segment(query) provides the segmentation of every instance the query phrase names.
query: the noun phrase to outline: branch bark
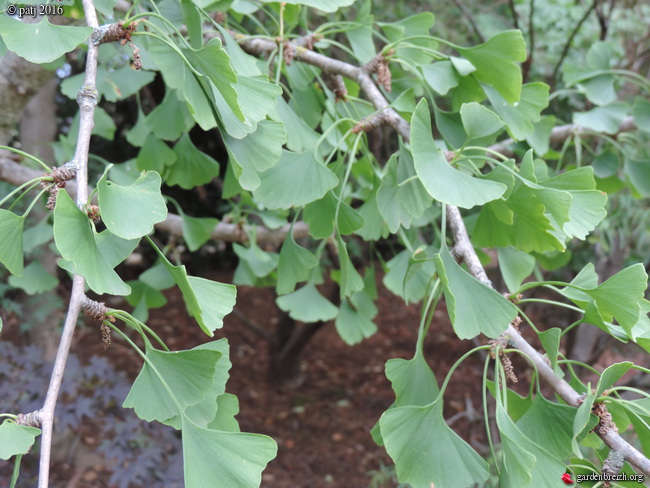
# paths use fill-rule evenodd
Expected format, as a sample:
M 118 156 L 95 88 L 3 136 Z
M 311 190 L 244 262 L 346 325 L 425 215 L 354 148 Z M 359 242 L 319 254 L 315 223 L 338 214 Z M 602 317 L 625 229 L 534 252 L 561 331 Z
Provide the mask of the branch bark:
M 77 320 L 85 294 L 85 281 L 83 276 L 75 275 L 67 314 L 47 393 L 41 413 L 42 429 L 38 488 L 47 488 L 49 484 L 49 477 L 54 416 L 57 401 Z M 87 166 L 91 133 L 94 126 L 94 114 L 97 101 L 97 94 L 95 86 L 98 58 L 98 48 L 89 40 L 86 62 L 86 68 L 84 84 L 77 98 L 80 108 L 80 121 L 78 139 L 74 159 L 76 166 L 77 205 L 80 207 L 86 204 L 88 199 L 88 177 Z M 97 28 L 98 23 L 96 14 L 92 0 L 82 0 L 87 24 L 91 27 Z

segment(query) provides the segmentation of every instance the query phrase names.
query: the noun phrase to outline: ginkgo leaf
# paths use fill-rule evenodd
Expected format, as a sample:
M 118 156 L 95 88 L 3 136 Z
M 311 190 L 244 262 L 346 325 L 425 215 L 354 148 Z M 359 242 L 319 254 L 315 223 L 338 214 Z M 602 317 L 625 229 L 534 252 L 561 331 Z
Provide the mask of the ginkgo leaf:
M 278 307 L 282 310 L 289 313 L 290 317 L 296 320 L 306 323 L 326 322 L 336 317 L 338 313 L 337 307 L 335 306 L 317 290 L 314 284 L 310 283 L 287 295 L 279 296 L 276 300 Z
M 23 251 L 23 231 L 25 218 L 14 213 L 4 209 L 0 209 L 0 233 L 3 237 L 0 241 L 0 262 L 8 269 L 11 274 L 19 277 L 23 275 L 24 264 Z
M 0 459 L 7 460 L 16 455 L 28 453 L 34 443 L 37 436 L 41 433 L 41 429 L 18 424 L 10 420 L 4 420 L 0 426 Z
M 432 197 L 440 202 L 465 208 L 471 208 L 476 205 L 481 205 L 501 197 L 505 192 L 507 187 L 501 183 L 472 177 L 452 167 L 447 161 L 443 153 L 434 143 L 432 132 L 430 115 L 426 99 L 421 99 L 412 118 L 411 131 L 411 149 L 415 163 L 415 170 L 425 188 Z
M 516 103 L 510 103 L 499 93 L 498 89 L 487 86 L 483 88 L 495 110 L 506 124 L 509 134 L 516 140 L 523 140 L 534 132 L 535 128 L 534 124 L 540 120 L 541 116 L 541 112 L 548 104 L 548 100 L 549 88 L 547 84 L 537 82 L 523 85 L 520 98 Z
M 471 486 L 487 479 L 489 475 L 486 462 L 462 439 L 447 425 L 442 415 L 443 403 L 439 401 L 425 406 L 405 406 L 390 409 L 383 414 L 379 422 L 382 437 L 387 452 L 394 461 L 398 479 L 401 483 L 409 483 L 414 487 L 421 488 L 433 486 L 437 488 L 462 488 Z
M 98 199 L 102 220 L 110 231 L 114 234 L 125 239 L 132 239 L 139 238 L 152 232 L 155 224 L 164 220 L 167 215 L 167 208 L 160 189 L 162 181 L 159 174 L 154 171 L 147 172 L 143 171 L 138 179 L 129 186 L 120 186 L 108 180 L 107 175 L 112 165 L 109 165 L 100 179 L 97 186 L 98 192 Z
M 346 344 L 351 345 L 358 344 L 365 338 L 369 338 L 377 331 L 377 327 L 372 320 L 377 313 L 377 309 L 372 300 L 367 294 L 362 291 L 354 294 L 349 299 L 343 299 L 339 308 L 339 313 L 335 321 L 335 325 L 340 337 Z
M 252 191 L 258 188 L 261 182 L 259 173 L 273 167 L 279 160 L 283 152 L 282 147 L 287 141 L 287 135 L 283 124 L 278 122 L 263 120 L 257 126 L 257 130 L 242 139 L 237 139 L 227 134 L 223 134 L 224 141 L 230 154 L 234 172 L 242 188 Z
M 517 307 L 493 289 L 481 283 L 470 275 L 459 266 L 449 252 L 444 246 L 438 254 L 434 256 L 435 265 L 442 284 L 449 314 L 454 330 L 460 339 L 470 339 L 482 333 L 489 337 L 496 337 L 505 331 L 508 326 L 518 313 Z M 489 309 L 490 313 L 486 313 Z
M 155 245 L 154 249 L 180 289 L 189 313 L 194 317 L 202 330 L 209 336 L 213 336 L 213 330 L 223 327 L 223 317 L 231 312 L 234 307 L 236 299 L 236 286 L 188 275 L 184 265 L 178 266 L 172 265 L 166 257 Z
M 144 420 L 150 421 L 155 420 L 165 423 L 169 420 L 182 414 L 185 409 L 200 402 L 206 395 L 213 383 L 217 363 L 221 357 L 221 353 L 217 351 L 205 350 L 194 350 L 170 352 L 166 351 L 160 351 L 148 346 L 146 350 L 147 359 L 142 368 L 123 404 L 123 408 L 133 408 L 137 415 Z M 180 421 L 174 426 L 180 429 Z
M 91 226 L 88 216 L 77 207 L 66 191 L 59 191 L 54 212 L 54 235 L 57 248 L 64 259 L 72 263 L 76 271 L 85 277 L 90 288 L 98 294 L 108 293 L 116 295 L 127 295 L 131 292 L 130 288 L 117 274 L 113 269 L 119 262 L 115 262 L 115 257 L 125 259 L 138 243 L 138 239 L 130 240 L 124 240 L 106 231 L 99 235 L 95 231 Z M 118 241 L 127 248 L 128 254 L 115 253 Z M 110 243 L 114 245 L 104 245 Z
M 66 53 L 71 51 L 78 47 L 93 31 L 91 27 L 81 27 L 58 25 L 52 25 L 45 15 L 39 23 L 29 23 L 14 19 L 6 14 L 0 15 L 0 35 L 8 48 L 20 56 L 33 63 L 39 64 L 52 62 Z
M 295 153 L 284 151 L 278 163 L 273 167 L 259 174 L 261 184 L 253 193 L 257 201 L 270 209 L 286 209 L 296 206 L 302 206 L 322 198 L 327 192 L 338 184 L 338 179 L 334 173 L 317 160 L 314 151 L 309 151 L 301 153 Z M 282 191 L 278 191 L 281 187 Z
M 521 30 L 510 30 L 499 33 L 484 43 L 471 48 L 457 48 L 458 52 L 471 62 L 476 69 L 472 74 L 476 79 L 494 86 L 507 102 L 512 103 L 519 101 L 521 93 L 522 77 L 521 70 L 517 63 L 525 61 L 527 56 L 525 43 Z
M 219 174 L 220 167 L 218 162 L 197 148 L 191 140 L 189 134 L 185 133 L 173 148 L 177 158 L 175 162 L 168 166 L 167 177 L 167 184 L 172 185 L 178 185 L 182 188 L 189 189 L 208 183 Z
M 293 292 L 297 283 L 308 280 L 314 267 L 318 265 L 318 260 L 311 252 L 297 244 L 293 237 L 293 233 L 289 232 L 286 237 L 279 256 L 276 292 L 281 295 Z

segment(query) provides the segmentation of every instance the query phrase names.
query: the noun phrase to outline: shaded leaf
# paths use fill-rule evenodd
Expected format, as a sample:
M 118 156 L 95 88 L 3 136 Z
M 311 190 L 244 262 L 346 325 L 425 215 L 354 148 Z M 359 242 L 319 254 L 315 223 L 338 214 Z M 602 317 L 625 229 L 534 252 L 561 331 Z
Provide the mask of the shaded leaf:
M 412 138 L 411 147 L 416 171 L 425 188 L 434 199 L 447 204 L 467 208 L 483 204 L 501 197 L 507 189 L 505 185 L 497 182 L 475 178 L 459 171 L 450 165 L 443 154 L 434 143 L 432 133 L 430 115 L 426 99 L 422 99 L 419 103 L 413 116 L 411 127 Z
M 318 265 L 318 259 L 308 250 L 296 244 L 292 232 L 288 232 L 280 252 L 278 267 L 278 272 L 276 288 L 276 292 L 280 295 L 293 292 L 297 283 L 308 280 L 311 274 L 312 269 Z
M 139 178 L 130 186 L 120 186 L 107 179 L 108 170 L 113 166 L 111 165 L 106 170 L 97 185 L 98 199 L 102 220 L 110 231 L 114 234 L 125 239 L 132 239 L 139 238 L 152 232 L 155 224 L 164 220 L 167 215 L 167 208 L 160 190 L 162 181 L 159 174 L 155 172 L 142 172 Z
M 28 453 L 34 443 L 36 438 L 42 431 L 37 428 L 21 425 L 9 420 L 5 420 L 0 426 L 0 459 L 7 460 L 16 455 Z
M 208 183 L 219 174 L 219 163 L 209 156 L 198 149 L 192 142 L 189 135 L 186 132 L 174 146 L 174 151 L 178 159 L 172 165 L 168 166 L 167 181 L 167 185 L 179 185 L 181 188 L 188 189 Z
M 308 284 L 290 294 L 281 296 L 276 299 L 276 303 L 281 310 L 288 312 L 292 319 L 306 323 L 326 322 L 336 317 L 339 311 L 332 303 L 321 294 L 312 283 Z
M 491 288 L 479 282 L 460 267 L 451 255 L 446 247 L 443 247 L 440 253 L 434 256 L 435 265 L 442 284 L 449 314 L 454 330 L 460 339 L 470 339 L 482 333 L 489 337 L 496 337 L 505 331 L 509 324 L 516 316 L 518 312 L 517 307 L 500 294 Z
M 24 268 L 24 272 L 21 277 L 10 275 L 8 279 L 9 284 L 13 287 L 22 289 L 26 293 L 32 295 L 49 291 L 55 288 L 59 282 L 57 278 L 53 276 L 41 265 L 39 261 L 32 261 L 29 265 Z
M 36 64 L 48 63 L 73 50 L 88 38 L 92 32 L 92 27 L 79 27 L 56 25 L 52 25 L 45 15 L 40 22 L 34 24 L 20 21 L 6 15 L 0 15 L 0 34 L 7 48 L 29 61 Z
M 4 209 L 0 209 L 0 233 L 3 237 L 0 240 L 0 262 L 8 269 L 11 274 L 19 277 L 23 275 L 24 266 L 23 251 L 23 231 L 25 218 L 14 213 Z

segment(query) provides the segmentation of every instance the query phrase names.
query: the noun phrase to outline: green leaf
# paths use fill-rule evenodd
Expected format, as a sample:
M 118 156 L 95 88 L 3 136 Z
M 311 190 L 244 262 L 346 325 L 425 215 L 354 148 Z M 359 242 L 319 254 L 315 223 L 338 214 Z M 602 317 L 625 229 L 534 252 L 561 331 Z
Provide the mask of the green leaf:
M 583 126 L 598 132 L 603 132 L 611 134 L 618 132 L 619 128 L 627 113 L 628 108 L 628 104 L 621 102 L 612 102 L 611 104 L 596 107 L 587 112 L 573 114 L 573 124 Z
M 576 409 L 570 406 L 550 402 L 541 395 L 535 395 L 532 400 L 532 404 L 516 424 L 522 434 L 549 453 L 556 459 L 560 461 L 570 456 L 572 452 L 571 446 L 573 425 Z M 550 424 L 553 428 L 549 429 Z
M 608 366 L 602 373 L 597 384 L 595 396 L 598 397 L 611 387 L 630 369 L 634 366 L 634 363 L 627 361 L 623 362 L 617 363 Z
M 559 328 L 552 328 L 537 334 L 546 352 L 546 355 L 549 359 L 551 368 L 556 371 L 558 352 L 559 354 L 561 331 Z
M 463 104 L 460 110 L 460 114 L 463 125 L 469 139 L 477 139 L 494 135 L 501 131 L 504 126 L 503 121 L 493 112 L 487 108 L 475 102 Z
M 443 60 L 445 61 L 438 61 L 432 64 L 420 66 L 420 68 L 425 80 L 431 88 L 441 95 L 446 95 L 448 91 L 458 85 L 458 74 L 454 68 L 451 61 Z
M 467 208 L 471 208 L 476 205 L 481 205 L 501 197 L 507 189 L 502 183 L 474 178 L 453 168 L 447 161 L 443 153 L 438 149 L 433 140 L 430 115 L 426 99 L 422 99 L 418 104 L 411 123 L 411 149 L 415 163 L 415 170 L 425 188 L 434 199 L 447 204 Z
M 548 102 L 549 86 L 543 83 L 537 82 L 523 85 L 519 101 L 509 103 L 496 89 L 488 86 L 483 87 L 493 107 L 506 124 L 508 132 L 514 140 L 522 140 L 531 135 L 535 129 L 534 123 L 540 121 L 541 117 L 541 111 L 548 106 Z
M 509 324 L 516 316 L 518 312 L 517 307 L 500 294 L 491 288 L 479 282 L 460 267 L 451 255 L 446 247 L 443 247 L 440 253 L 434 256 L 435 265 L 442 284 L 449 314 L 454 330 L 460 339 L 470 339 L 482 333 L 489 337 L 496 337 L 505 331 Z M 486 313 L 489 309 L 490 313 Z
M 574 418 L 573 426 L 572 445 L 573 453 L 578 457 L 583 458 L 578 444 L 578 441 L 586 435 L 599 421 L 598 417 L 592 414 L 591 412 L 596 396 L 588 390 L 585 393 L 583 401 L 578 408 Z
M 125 239 L 132 239 L 139 238 L 152 232 L 155 224 L 165 220 L 167 213 L 167 208 L 160 190 L 162 181 L 159 174 L 155 172 L 149 172 L 143 171 L 138 179 L 131 186 L 121 186 L 107 180 L 107 173 L 113 165 L 109 165 L 97 184 L 98 199 L 102 220 L 110 231 L 114 234 Z
M 596 288 L 582 290 L 595 300 L 599 314 L 607 321 L 611 321 L 614 317 L 626 331 L 630 331 L 637 322 L 640 305 L 647 287 L 648 278 L 643 264 L 637 263 L 617 273 Z
M 96 88 L 99 95 L 107 101 L 112 102 L 125 99 L 135 94 L 144 86 L 152 82 L 155 76 L 155 72 L 144 70 L 136 70 L 127 65 L 117 69 L 110 69 L 101 63 L 97 69 Z M 82 86 L 85 78 L 85 72 L 80 74 L 66 78 L 61 85 L 61 90 L 64 95 L 73 100 L 75 99 L 79 90 Z
M 5 420 L 0 426 L 0 459 L 7 460 L 16 455 L 28 453 L 34 443 L 37 436 L 41 433 L 41 429 L 17 424 L 10 420 Z
M 633 115 L 635 124 L 639 130 L 646 132 L 650 132 L 650 101 L 642 97 L 635 97 L 634 101 L 633 110 Z
M 154 248 L 181 291 L 189 313 L 194 317 L 201 328 L 208 336 L 213 336 L 213 330 L 223 327 L 223 317 L 232 311 L 236 300 L 236 290 L 235 286 L 187 275 L 185 266 L 174 266 L 156 246 Z
M 278 163 L 273 167 L 259 174 L 261 184 L 253 193 L 255 197 L 261 204 L 270 209 L 286 209 L 296 206 L 302 206 L 322 198 L 328 191 L 337 186 L 338 180 L 334 173 L 318 161 L 314 151 L 295 153 L 284 151 Z M 278 191 L 279 187 L 283 191 Z
M 550 145 L 550 138 L 552 130 L 555 126 L 556 120 L 554 116 L 545 115 L 540 117 L 539 121 L 533 124 L 534 128 L 533 132 L 526 137 L 526 141 L 534 150 L 538 156 L 543 156 L 549 151 Z
M 166 171 L 166 167 L 175 163 L 177 159 L 177 154 L 162 140 L 150 133 L 146 138 L 138 154 L 136 161 L 136 168 L 141 171 L 153 170 L 164 176 Z
M 213 486 L 216 482 L 221 486 L 244 488 L 259 488 L 261 481 L 261 474 L 270 460 L 277 456 L 277 444 L 269 437 L 255 434 L 236 432 L 227 432 L 203 428 L 189 421 L 184 421 L 182 438 L 185 479 L 185 487 L 202 487 Z
M 217 363 L 222 356 L 221 352 L 209 350 L 197 350 L 168 352 L 154 349 L 148 346 L 146 350 L 147 359 L 142 368 L 123 404 L 123 408 L 132 408 L 141 419 L 149 421 L 156 420 L 164 423 L 183 413 L 186 408 L 201 401 L 212 386 Z M 177 423 L 174 427 L 179 428 L 181 423 Z
M 278 267 L 278 272 L 276 288 L 276 292 L 280 295 L 286 294 L 294 291 L 297 283 L 308 280 L 314 267 L 319 264 L 318 259 L 308 250 L 296 244 L 292 232 L 288 232 L 280 252 Z
M 512 104 L 519 101 L 521 93 L 522 77 L 521 70 L 517 63 L 525 61 L 527 56 L 525 43 L 521 30 L 509 30 L 496 35 L 481 45 L 471 48 L 457 48 L 458 52 L 471 62 L 476 69 L 472 75 L 478 80 L 492 85 L 508 103 Z
M 520 287 L 524 279 L 531 275 L 535 265 L 535 258 L 526 253 L 513 248 L 498 248 L 498 264 L 508 290 L 513 293 Z
M 15 276 L 9 276 L 8 281 L 12 287 L 19 288 L 25 291 L 25 293 L 32 295 L 49 291 L 55 288 L 59 282 L 57 278 L 53 276 L 41 265 L 39 261 L 33 261 L 24 269 L 24 273 L 21 277 Z
M 8 269 L 11 274 L 19 277 L 23 275 L 24 266 L 23 251 L 23 232 L 25 217 L 17 215 L 5 209 L 0 209 L 0 233 L 3 237 L 0 241 L 0 262 Z
M 246 262 L 257 278 L 264 278 L 277 267 L 279 258 L 277 254 L 263 251 L 254 241 L 251 241 L 250 246 L 247 248 L 237 243 L 233 244 L 233 250 L 241 260 Z
M 173 141 L 177 139 L 194 125 L 194 121 L 187 108 L 187 104 L 180 102 L 175 90 L 168 90 L 162 102 L 153 110 L 148 114 L 145 120 L 145 124 L 155 136 L 161 139 L 169 141 Z
M 348 345 L 354 345 L 359 343 L 365 338 L 369 338 L 377 332 L 377 327 L 372 321 L 377 313 L 377 309 L 372 300 L 364 291 L 353 294 L 349 299 L 342 299 L 338 316 L 336 317 L 335 324 L 338 333 L 342 340 Z
M 436 271 L 435 266 L 432 261 L 427 261 L 423 263 L 411 263 L 412 254 L 407 250 L 403 250 L 392 258 L 387 264 L 388 271 L 384 276 L 383 283 L 392 293 L 404 299 L 406 303 L 418 302 L 423 298 L 428 286 L 429 282 Z
M 257 125 L 257 130 L 242 139 L 237 139 L 227 134 L 221 134 L 229 151 L 234 172 L 242 188 L 251 191 L 256 190 L 261 182 L 259 173 L 271 168 L 279 161 L 283 153 L 282 147 L 287 141 L 287 136 L 283 123 L 264 120 Z
M 626 158 L 624 167 L 626 176 L 628 177 L 630 182 L 639 193 L 643 196 L 650 196 L 650 161 L 646 160 L 637 160 L 629 158 Z
M 213 218 L 194 218 L 183 213 L 181 214 L 182 222 L 182 227 L 183 237 L 188 246 L 189 250 L 193 252 L 197 250 L 211 238 L 212 233 L 219 221 Z
M 446 424 L 442 414 L 443 403 L 439 401 L 425 406 L 405 406 L 390 409 L 383 414 L 379 423 L 386 450 L 395 463 L 398 478 L 401 483 L 409 483 L 416 488 L 429 487 L 433 485 L 437 488 L 464 488 L 487 479 L 489 475 L 487 463 L 462 439 Z
M 239 425 L 235 417 L 239 412 L 239 402 L 237 396 L 227 393 L 225 393 L 217 397 L 217 412 L 215 418 L 209 423 L 208 428 L 210 429 L 234 432 L 239 432 L 240 430 Z
M 219 174 L 219 163 L 209 156 L 198 149 L 192 142 L 189 135 L 186 132 L 176 144 L 174 148 L 177 158 L 176 162 L 172 165 L 168 167 L 167 180 L 167 185 L 178 185 L 182 188 L 189 189 L 208 183 Z
M 386 376 L 390 381 L 396 397 L 395 406 L 399 407 L 404 406 L 422 406 L 430 404 L 437 398 L 439 391 L 438 383 L 430 367 L 421 353 L 416 353 L 412 359 L 408 360 L 399 358 L 391 359 L 386 362 Z
M 500 479 L 501 486 L 516 488 L 523 487 L 554 486 L 566 470 L 566 466 L 543 448 L 524 434 L 514 423 L 507 414 L 503 406 L 499 404 L 497 408 L 497 422 L 502 442 L 503 455 Z
M 409 178 L 415 175 L 413 163 L 409 153 L 401 150 L 399 162 L 395 153 L 386 164 L 384 175 L 381 180 L 381 184 L 376 194 L 377 207 L 380 214 L 387 224 L 391 233 L 396 233 L 401 225 L 406 229 L 410 228 L 413 219 L 420 217 L 424 211 L 431 203 L 431 199 L 420 181 L 414 179 L 405 184 L 401 184 Z
M 56 245 L 63 258 L 73 264 L 77 272 L 85 277 L 90 288 L 98 294 L 128 295 L 132 291 L 117 274 L 113 268 L 133 250 L 137 244 L 138 240 L 127 241 L 116 236 L 107 231 L 97 235 L 84 212 L 79 210 L 66 191 L 59 191 L 54 212 L 54 234 Z M 126 256 L 122 256 L 124 249 L 130 249 Z
M 51 62 L 74 49 L 88 38 L 92 32 L 92 28 L 55 25 L 50 24 L 46 15 L 40 22 L 34 24 L 18 21 L 6 15 L 0 15 L 0 34 L 7 48 L 29 61 L 38 64 Z
M 46 219 L 25 230 L 23 234 L 23 253 L 29 253 L 38 247 L 49 242 L 53 239 L 53 227 Z
M 278 297 L 276 300 L 278 307 L 282 310 L 289 313 L 290 317 L 298 321 L 306 323 L 326 322 L 336 317 L 339 311 L 336 307 L 317 290 L 314 284 L 308 282 L 308 284 L 292 293 Z
M 337 242 L 340 270 L 340 295 L 341 299 L 349 296 L 353 293 L 361 290 L 365 287 L 362 278 L 356 270 L 348 254 L 347 247 L 340 235 L 337 235 Z
M 237 77 L 230 64 L 230 59 L 226 51 L 222 47 L 221 39 L 214 37 L 202 49 L 188 49 L 182 50 L 192 66 L 196 70 L 206 77 L 220 93 L 230 108 L 239 120 L 244 120 L 244 116 L 238 102 L 237 93 L 233 85 L 238 81 Z

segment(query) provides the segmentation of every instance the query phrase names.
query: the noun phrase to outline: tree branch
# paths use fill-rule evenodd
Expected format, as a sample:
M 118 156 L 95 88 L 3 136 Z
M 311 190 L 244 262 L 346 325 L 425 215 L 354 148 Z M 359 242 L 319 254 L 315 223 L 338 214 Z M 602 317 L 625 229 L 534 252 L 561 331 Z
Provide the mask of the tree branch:
M 38 488 L 48 488 L 54 415 L 59 392 L 65 369 L 69 351 L 82 303 L 85 297 L 85 281 L 83 276 L 75 275 L 67 314 L 45 401 L 40 417 L 42 424 L 42 430 Z M 77 97 L 80 110 L 80 121 L 78 139 L 74 158 L 77 174 L 77 204 L 80 208 L 85 205 L 88 199 L 87 166 L 91 133 L 94 126 L 94 114 L 97 97 L 95 86 L 98 58 L 98 48 L 89 40 L 86 62 L 86 67 L 84 84 Z M 87 24 L 91 27 L 97 28 L 98 22 L 92 0 L 82 0 Z

